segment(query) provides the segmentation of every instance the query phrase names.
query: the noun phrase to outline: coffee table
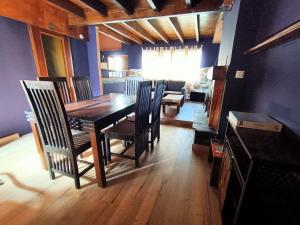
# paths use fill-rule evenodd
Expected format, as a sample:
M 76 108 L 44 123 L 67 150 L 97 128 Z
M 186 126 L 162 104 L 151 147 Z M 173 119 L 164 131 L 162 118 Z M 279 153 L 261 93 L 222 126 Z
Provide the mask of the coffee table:
M 178 114 L 180 110 L 180 106 L 181 108 L 184 102 L 184 95 L 170 94 L 169 94 L 164 97 L 163 97 L 162 101 L 163 109 L 163 113 L 165 113 L 165 111 L 166 105 L 170 106 L 171 105 L 177 106 L 177 112 Z

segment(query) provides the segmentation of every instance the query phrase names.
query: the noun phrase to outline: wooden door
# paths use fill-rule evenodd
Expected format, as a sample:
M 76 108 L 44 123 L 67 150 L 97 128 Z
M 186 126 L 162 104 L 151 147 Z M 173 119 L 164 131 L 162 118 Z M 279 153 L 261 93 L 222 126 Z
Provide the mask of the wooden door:
M 59 77 L 67 77 L 68 86 L 72 100 L 76 99 L 75 98 L 74 91 L 71 82 L 71 78 L 73 75 L 73 71 L 72 58 L 70 44 L 68 37 L 57 33 L 33 26 L 28 25 L 28 28 L 30 36 L 33 53 L 37 70 L 37 77 L 46 77 L 50 76 Z

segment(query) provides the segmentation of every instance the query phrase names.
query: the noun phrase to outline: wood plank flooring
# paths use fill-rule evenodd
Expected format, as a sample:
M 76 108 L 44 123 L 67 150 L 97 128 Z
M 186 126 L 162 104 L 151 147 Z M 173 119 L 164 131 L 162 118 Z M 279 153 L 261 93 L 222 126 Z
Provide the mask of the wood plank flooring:
M 192 151 L 193 135 L 193 130 L 189 129 L 163 125 L 161 129 L 161 141 L 155 144 L 153 152 L 143 155 L 140 169 L 134 169 L 134 161 L 122 159 L 116 159 L 107 169 L 109 181 L 108 187 L 103 189 L 96 186 L 94 169 L 90 171 L 81 181 L 82 186 L 80 190 L 75 189 L 73 180 L 67 177 L 59 176 L 54 180 L 50 180 L 48 172 L 40 169 L 39 160 L 35 154 L 33 136 L 29 134 L 10 144 L 0 148 L 0 178 L 6 182 L 0 188 L 0 225 L 21 225 L 55 225 L 83 224 L 87 225 L 100 224 L 119 225 L 123 224 L 146 225 L 221 225 L 219 204 L 214 190 L 209 185 L 210 168 L 207 162 L 207 149 Z M 120 147 L 116 144 L 115 148 Z

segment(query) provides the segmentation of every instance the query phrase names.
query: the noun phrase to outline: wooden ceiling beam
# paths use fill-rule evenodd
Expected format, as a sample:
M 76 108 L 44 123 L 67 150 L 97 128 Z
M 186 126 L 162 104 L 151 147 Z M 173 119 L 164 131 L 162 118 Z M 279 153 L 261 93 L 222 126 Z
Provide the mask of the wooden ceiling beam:
M 115 32 L 103 25 L 99 25 L 98 27 L 98 31 L 104 35 L 108 36 L 109 37 L 122 43 L 129 44 L 130 42 L 130 40 L 129 40 L 123 36 Z
M 71 2 L 67 0 L 47 0 L 48 3 L 66 12 L 71 13 L 76 16 L 78 16 L 85 19 L 86 18 L 85 15 L 84 10 L 80 7 L 72 2 Z
M 221 13 L 218 18 L 215 28 L 215 30 L 213 38 L 213 43 L 219 43 L 217 44 L 221 43 L 221 42 L 223 31 L 224 20 L 223 15 L 224 17 L 223 13 Z
M 169 39 L 166 34 L 158 23 L 157 20 L 153 19 L 148 19 L 150 20 L 145 20 L 145 22 L 147 22 L 153 30 L 165 43 L 169 44 Z
M 138 44 L 143 45 L 143 40 L 138 37 L 132 33 L 130 32 L 125 28 L 121 25 L 116 23 L 112 24 L 104 24 L 105 26 L 119 34 L 133 41 Z
M 134 11 L 134 6 L 132 1 L 124 0 L 112 0 L 113 3 L 124 11 L 125 11 L 127 15 L 132 15 Z
M 101 14 L 101 15 L 106 17 L 108 14 L 107 8 L 106 5 L 101 2 L 102 1 L 96 0 L 80 0 L 81 4 L 82 3 L 88 8 Z
M 186 4 L 186 5 L 188 8 L 192 8 L 196 6 L 196 5 L 200 3 L 200 0 L 185 0 Z
M 168 19 L 170 23 L 171 26 L 175 32 L 178 38 L 181 42 L 183 45 L 184 43 L 184 36 L 182 30 L 178 21 L 177 17 L 169 17 Z
M 159 0 L 147 0 L 148 3 L 153 10 L 158 12 L 162 9 L 163 3 L 163 1 Z
M 198 43 L 200 42 L 200 36 L 201 38 L 200 33 L 200 15 L 198 14 L 199 15 L 195 15 L 195 36 Z
M 103 17 L 103 16 L 90 13 L 86 14 L 87 19 L 83 20 L 80 18 L 70 15 L 69 18 L 69 25 L 95 25 L 105 23 L 110 23 L 124 21 L 130 21 L 140 19 L 153 19 L 158 17 L 169 16 L 182 15 L 192 13 L 196 13 L 203 12 L 220 10 L 221 5 L 220 1 L 205 0 L 201 0 L 199 4 L 192 8 L 187 8 L 185 4 L 179 4 L 180 0 L 174 0 L 176 4 L 167 1 L 166 2 L 159 12 L 155 12 L 152 8 L 148 7 L 149 8 L 142 8 L 136 7 L 132 15 L 128 15 L 120 10 L 121 11 L 115 10 L 110 10 L 107 17 Z
M 123 25 L 131 31 L 135 33 L 146 40 L 153 44 L 156 44 L 156 40 L 144 29 L 137 23 L 139 22 L 134 21 L 130 21 L 128 22 L 122 22 Z

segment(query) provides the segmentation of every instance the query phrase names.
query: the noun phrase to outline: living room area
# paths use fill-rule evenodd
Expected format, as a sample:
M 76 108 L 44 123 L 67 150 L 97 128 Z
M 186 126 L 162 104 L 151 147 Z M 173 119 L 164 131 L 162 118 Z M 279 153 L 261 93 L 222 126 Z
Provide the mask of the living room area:
M 222 23 L 222 14 L 217 11 L 201 13 L 197 15 L 181 15 L 173 18 L 161 17 L 150 20 L 137 20 L 133 22 L 109 23 L 98 27 L 99 34 L 98 36 L 100 68 L 100 82 L 102 86 L 103 94 L 116 93 L 128 93 L 128 83 L 143 80 L 151 80 L 154 88 L 157 80 L 164 80 L 164 98 L 161 113 L 161 122 L 167 124 L 192 128 L 193 123 L 197 123 L 207 125 L 208 121 L 209 103 L 213 81 L 208 78 L 209 71 L 215 66 L 218 58 Z

